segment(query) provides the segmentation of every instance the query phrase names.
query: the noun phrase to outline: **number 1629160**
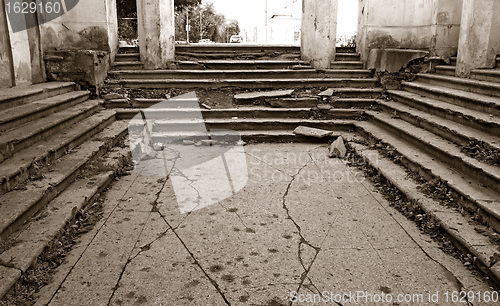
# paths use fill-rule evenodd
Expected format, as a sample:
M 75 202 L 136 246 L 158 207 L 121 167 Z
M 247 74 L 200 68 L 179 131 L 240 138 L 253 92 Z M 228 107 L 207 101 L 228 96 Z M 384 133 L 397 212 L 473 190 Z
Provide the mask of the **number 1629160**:
M 45 3 L 39 0 L 38 1 L 24 2 L 21 0 L 19 1 L 11 2 L 6 2 L 5 5 L 6 12 L 9 14 L 13 13 L 18 14 L 23 14 L 34 13 L 38 12 L 43 14 L 46 13 L 50 14 L 55 13 L 57 14 L 62 12 L 62 7 L 60 2 L 53 2 L 47 1 Z

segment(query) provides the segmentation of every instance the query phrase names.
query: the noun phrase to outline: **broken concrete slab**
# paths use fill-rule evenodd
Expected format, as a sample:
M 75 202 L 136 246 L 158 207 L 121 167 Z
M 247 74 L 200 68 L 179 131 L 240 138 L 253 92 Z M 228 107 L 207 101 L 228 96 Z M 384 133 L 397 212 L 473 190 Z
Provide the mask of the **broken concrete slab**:
M 406 68 L 407 65 L 413 60 L 429 56 L 429 51 L 415 50 L 387 49 L 383 50 L 379 49 L 374 49 L 370 51 L 368 62 L 368 69 L 374 69 L 377 71 L 386 71 L 390 73 L 398 72 L 402 68 Z
M 9 290 L 10 290 L 12 285 L 15 281 L 21 277 L 21 270 L 14 268 L 10 268 L 0 265 L 0 296 L 5 296 Z
M 240 94 L 235 95 L 234 98 L 235 102 L 240 103 L 245 103 L 262 100 L 267 98 L 290 97 L 294 91 L 295 90 L 292 89 L 288 90 L 284 90 L 266 91 L 252 92 Z
M 332 105 L 328 104 L 321 104 L 317 105 L 317 107 L 320 111 L 321 110 L 327 111 L 332 109 L 333 107 Z
M 107 94 L 102 97 L 107 101 L 112 100 L 123 99 L 124 97 L 124 95 L 116 93 L 109 93 L 111 94 Z
M 332 136 L 332 132 L 330 131 L 314 128 L 312 128 L 304 126 L 299 126 L 294 130 L 294 134 L 298 135 L 302 135 L 311 137 L 320 138 L 324 138 L 330 136 Z
M 341 136 L 340 136 L 331 144 L 329 152 L 329 157 L 334 158 L 332 157 L 343 158 L 346 156 L 347 150 L 345 146 L 343 137 Z
M 334 92 L 334 90 L 335 89 L 332 88 L 328 89 L 318 94 L 318 95 L 322 97 L 325 96 L 332 96 Z

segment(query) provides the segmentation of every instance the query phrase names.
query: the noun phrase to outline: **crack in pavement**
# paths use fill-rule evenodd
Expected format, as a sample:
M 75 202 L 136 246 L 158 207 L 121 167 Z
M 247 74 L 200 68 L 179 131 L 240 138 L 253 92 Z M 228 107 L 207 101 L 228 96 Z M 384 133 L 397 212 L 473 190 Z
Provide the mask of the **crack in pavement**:
M 102 223 L 100 227 L 96 230 L 95 234 L 90 240 L 78 258 L 68 272 L 52 295 L 47 303 L 47 305 L 51 304 L 53 300 L 57 294 L 61 289 L 71 273 L 73 272 L 73 270 L 78 264 L 88 249 L 93 243 L 97 236 L 101 231 L 111 217 L 115 211 L 120 205 L 122 200 L 139 177 L 138 174 L 130 183 L 129 187 L 125 190 L 123 194 L 117 202 L 117 203 L 109 213 Z
M 189 254 L 195 263 L 216 290 L 227 305 L 231 305 L 220 288 L 217 282 L 212 278 L 210 276 L 195 256 L 194 254 L 176 231 L 177 227 L 174 228 L 168 221 L 165 216 L 161 213 L 162 212 L 158 210 L 156 211 L 165 223 L 174 234 L 185 249 Z M 168 181 L 169 180 L 165 181 L 163 188 L 157 195 L 157 198 L 155 202 L 156 204 L 161 193 L 165 187 Z
M 313 244 L 306 240 L 302 232 L 302 228 L 300 226 L 291 215 L 288 207 L 286 203 L 286 199 L 290 191 L 292 185 L 300 174 L 313 160 L 309 153 L 309 161 L 297 171 L 297 173 L 291 176 L 291 179 L 288 184 L 284 194 L 282 198 L 282 206 L 285 211 L 288 218 L 293 223 L 297 230 L 299 235 L 300 239 L 298 246 L 298 259 L 300 264 L 304 270 L 300 277 L 300 282 L 296 291 L 294 292 L 299 292 L 308 276 L 310 270 L 320 251 L 320 247 L 314 246 Z M 302 245 L 312 248 L 316 252 L 312 259 L 308 267 L 307 267 L 303 260 L 302 255 L 302 251 L 301 249 Z M 290 301 L 289 305 L 292 305 L 294 303 Z

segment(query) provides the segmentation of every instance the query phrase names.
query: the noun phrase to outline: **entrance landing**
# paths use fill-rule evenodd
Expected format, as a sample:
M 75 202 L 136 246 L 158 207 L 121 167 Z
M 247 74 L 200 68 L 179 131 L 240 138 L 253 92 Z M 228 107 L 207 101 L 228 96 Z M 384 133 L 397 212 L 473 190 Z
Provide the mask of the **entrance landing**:
M 104 217 L 90 233 L 86 234 L 68 257 L 67 263 L 59 267 L 53 283 L 43 289 L 38 302 L 51 305 L 79 305 L 83 301 L 89 305 L 299 305 L 326 292 L 328 299 L 347 298 L 334 305 L 352 305 L 349 295 L 364 292 L 375 298 L 392 295 L 394 302 L 381 305 L 393 305 L 400 293 L 412 301 L 422 298 L 423 302 L 400 301 L 399 305 L 453 305 L 445 300 L 446 291 L 488 291 L 488 287 L 455 259 L 443 253 L 429 237 L 420 234 L 415 225 L 395 211 L 364 176 L 338 159 L 328 159 L 328 146 L 315 144 L 257 144 L 244 146 L 248 179 L 244 188 L 226 199 L 205 208 L 182 214 L 171 179 L 134 172 L 115 183 L 107 193 L 104 203 Z M 432 295 L 439 294 L 439 302 L 429 302 L 429 291 Z M 363 298 L 359 302 L 366 305 L 377 304 Z

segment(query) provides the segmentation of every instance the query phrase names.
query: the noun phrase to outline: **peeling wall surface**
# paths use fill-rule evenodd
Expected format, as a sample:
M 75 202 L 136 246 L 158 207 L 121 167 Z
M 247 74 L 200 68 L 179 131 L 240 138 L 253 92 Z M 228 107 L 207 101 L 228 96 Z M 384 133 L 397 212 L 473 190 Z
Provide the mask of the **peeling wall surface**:
M 462 0 L 361 0 L 360 5 L 360 12 L 358 28 L 359 38 L 359 49 L 365 62 L 371 49 L 378 49 L 397 48 L 430 50 L 432 55 L 440 56 L 447 59 L 455 54 L 457 50 L 461 16 Z
M 61 16 L 53 20 L 41 25 L 42 46 L 45 51 L 60 50 L 95 50 L 112 52 L 110 39 L 112 38 L 108 34 L 109 29 L 115 27 L 110 25 L 109 20 L 113 17 L 108 15 L 108 6 L 115 5 L 113 0 L 85 0 L 78 3 L 73 9 Z M 116 23 L 116 19 L 112 23 Z

